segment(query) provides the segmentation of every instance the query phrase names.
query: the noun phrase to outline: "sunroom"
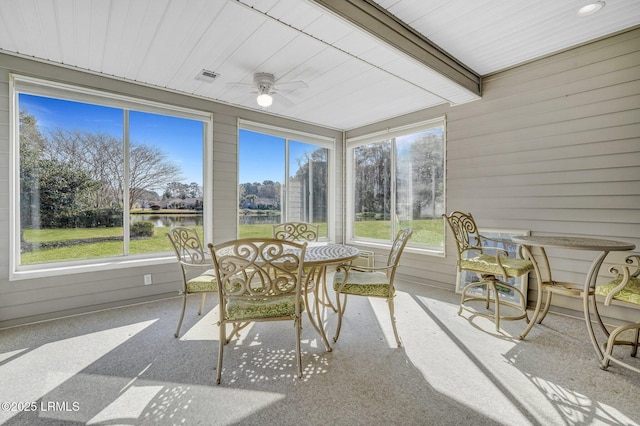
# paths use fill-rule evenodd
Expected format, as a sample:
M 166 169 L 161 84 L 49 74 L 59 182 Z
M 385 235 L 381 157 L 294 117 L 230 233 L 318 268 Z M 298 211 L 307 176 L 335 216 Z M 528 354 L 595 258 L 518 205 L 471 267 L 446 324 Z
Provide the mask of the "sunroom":
M 640 245 L 640 4 L 632 0 L 598 1 L 586 13 L 578 11 L 589 1 L 523 3 L 455 0 L 444 2 L 347 0 L 103 1 L 13 0 L 0 3 L 0 55 L 2 183 L 0 329 L 17 330 L 21 325 L 175 298 L 181 277 L 165 234 L 178 216 L 157 214 L 170 210 L 190 211 L 186 223 L 199 229 L 205 242 L 219 243 L 251 234 L 258 224 L 299 219 L 320 224 L 322 239 L 385 255 L 399 228 L 410 222 L 415 230 L 397 273 L 407 295 L 435 292 L 456 299 L 459 286 L 454 245 L 441 214 L 455 211 L 471 212 L 483 231 L 498 233 L 598 238 Z M 596 253 L 590 251 L 550 250 L 557 280 L 583 282 Z M 67 190 L 34 192 L 22 186 L 33 154 L 42 161 L 31 177 L 47 177 L 51 189 L 67 176 Z M 71 215 L 78 221 L 90 214 L 89 235 L 47 237 Z M 583 310 L 581 298 L 557 296 L 550 312 L 581 319 Z M 601 311 L 610 323 L 637 321 L 638 310 L 616 302 Z M 622 263 L 629 252 L 611 252 L 605 259 L 598 279 L 607 280 L 609 266 Z M 139 221 L 154 222 L 152 245 L 137 235 Z M 525 288 L 530 308 L 539 299 L 538 284 L 531 278 Z M 95 222 L 116 221 L 96 234 Z M 61 240 L 99 240 L 79 245 Z M 82 173 L 64 165 L 83 163 Z M 624 384 L 638 387 L 630 372 Z M 615 406 L 627 416 L 640 414 Z M 516 320 L 506 327 L 525 327 Z

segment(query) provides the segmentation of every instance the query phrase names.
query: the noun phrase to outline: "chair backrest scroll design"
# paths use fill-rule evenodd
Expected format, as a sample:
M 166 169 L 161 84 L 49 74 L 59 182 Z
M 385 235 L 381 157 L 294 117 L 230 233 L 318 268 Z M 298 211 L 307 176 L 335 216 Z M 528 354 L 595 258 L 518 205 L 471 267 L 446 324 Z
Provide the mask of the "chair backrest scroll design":
M 186 227 L 174 227 L 166 234 L 171 241 L 178 258 L 182 261 L 189 264 L 204 264 L 208 262 L 205 256 L 204 248 L 198 235 L 194 229 Z
M 300 295 L 301 290 L 300 286 L 302 265 L 302 261 L 306 247 L 306 243 L 302 244 L 267 238 L 263 239 L 252 238 L 236 240 L 213 247 L 215 267 L 218 274 L 220 292 L 224 300 L 230 298 L 239 299 L 272 298 L 287 295 Z
M 287 222 L 282 224 L 274 225 L 273 230 L 273 237 L 280 240 L 295 241 L 318 241 L 318 230 L 320 226 L 304 222 Z
M 399 231 L 392 245 L 391 250 L 388 257 L 387 266 L 390 267 L 387 271 L 387 275 L 392 281 L 395 274 L 396 269 L 399 263 L 400 258 L 403 251 L 407 243 L 413 232 L 412 228 L 407 228 Z
M 481 241 L 479 232 L 471 213 L 465 213 L 458 211 L 453 211 L 449 216 L 443 215 L 447 222 L 454 236 L 456 243 L 458 254 L 458 259 L 460 259 L 465 251 L 473 250 L 482 253 Z

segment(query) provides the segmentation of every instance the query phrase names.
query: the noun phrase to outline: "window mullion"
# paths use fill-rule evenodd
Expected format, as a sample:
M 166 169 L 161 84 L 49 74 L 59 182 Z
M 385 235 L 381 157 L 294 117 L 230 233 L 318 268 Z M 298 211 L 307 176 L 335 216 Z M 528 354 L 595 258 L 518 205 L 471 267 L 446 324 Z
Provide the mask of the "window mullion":
M 129 199 L 130 201 L 130 142 L 129 138 L 130 134 L 129 110 L 124 108 L 123 113 L 123 174 L 124 178 L 123 187 L 123 253 L 126 257 L 129 252 L 130 224 Z
M 285 155 L 284 164 L 284 178 L 283 180 L 284 184 L 282 189 L 281 187 L 281 222 L 283 223 L 288 221 L 289 210 L 289 206 L 290 194 L 288 193 L 290 185 L 289 176 L 289 144 L 290 142 L 288 138 L 284 139 L 285 150 L 284 157 Z
M 390 231 L 391 229 L 390 241 L 393 241 L 396 232 L 395 228 L 396 220 L 396 157 L 396 142 L 395 138 L 390 139 L 391 147 L 391 152 L 390 179 L 391 192 L 390 209 L 390 218 L 391 222 Z
M 304 199 L 308 199 L 307 212 L 307 221 L 311 223 L 314 221 L 313 214 L 313 200 L 314 196 L 313 191 L 313 178 L 314 180 L 313 171 L 313 162 L 311 157 L 309 157 L 308 162 L 308 166 L 309 174 L 308 172 L 307 193 Z

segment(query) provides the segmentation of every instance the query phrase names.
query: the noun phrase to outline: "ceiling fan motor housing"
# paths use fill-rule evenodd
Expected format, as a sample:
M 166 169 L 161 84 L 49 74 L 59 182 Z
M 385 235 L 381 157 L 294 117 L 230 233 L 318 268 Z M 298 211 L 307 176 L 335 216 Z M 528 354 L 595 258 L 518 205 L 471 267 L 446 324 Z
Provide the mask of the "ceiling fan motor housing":
M 274 78 L 273 74 L 267 73 L 256 73 L 254 76 L 254 85 L 259 89 L 266 89 L 267 92 L 273 87 L 274 83 Z

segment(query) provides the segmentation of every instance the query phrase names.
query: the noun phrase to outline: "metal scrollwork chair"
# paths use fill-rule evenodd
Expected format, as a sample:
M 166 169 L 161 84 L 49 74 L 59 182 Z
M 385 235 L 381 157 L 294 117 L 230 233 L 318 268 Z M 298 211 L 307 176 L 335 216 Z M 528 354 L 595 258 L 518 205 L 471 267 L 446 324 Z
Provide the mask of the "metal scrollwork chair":
M 609 269 L 617 278 L 603 285 L 596 286 L 595 294 L 606 297 L 604 301 L 605 306 L 609 306 L 614 299 L 620 302 L 627 304 L 640 305 L 640 255 L 632 255 L 626 258 L 627 265 L 614 266 Z M 625 324 L 614 328 L 609 334 L 608 339 L 603 348 L 603 358 L 601 362 L 601 368 L 606 370 L 611 362 L 640 373 L 640 368 L 632 365 L 613 355 L 613 350 L 616 345 L 626 345 L 631 346 L 631 356 L 636 358 L 640 344 L 640 322 L 638 323 Z M 628 340 L 623 339 L 620 335 L 626 331 L 630 331 L 632 338 Z
M 216 382 L 220 384 L 224 347 L 235 334 L 252 322 L 265 321 L 293 321 L 296 341 L 297 377 L 302 378 L 301 348 L 300 343 L 302 314 L 304 310 L 302 278 L 303 262 L 307 243 L 299 243 L 266 238 L 246 238 L 232 241 L 217 245 L 208 244 L 213 259 L 219 285 L 219 326 L 220 332 Z M 233 328 L 230 334 L 226 334 L 226 324 L 232 324 Z
M 317 242 L 319 235 L 319 225 L 303 222 L 287 222 L 285 223 L 273 225 L 273 238 L 281 240 L 299 242 Z M 335 310 L 327 294 L 326 284 L 326 269 L 322 269 L 322 273 L 318 278 L 323 280 L 322 283 L 317 283 L 312 285 L 317 285 L 321 284 L 322 292 L 321 304 L 330 307 Z M 315 276 L 316 268 L 304 268 L 304 275 L 312 275 L 307 279 L 308 284 L 313 283 L 313 274 Z
M 404 229 L 399 231 L 393 243 L 385 266 L 372 267 L 349 265 L 341 265 L 337 268 L 333 283 L 333 288 L 336 292 L 336 297 L 338 317 L 338 322 L 334 342 L 338 340 L 341 328 L 342 320 L 346 307 L 348 295 L 385 298 L 389 308 L 392 326 L 398 348 L 402 345 L 398 335 L 394 311 L 394 303 L 395 291 L 394 280 L 397 267 L 402 253 L 412 233 L 412 229 Z M 344 298 L 341 303 L 341 294 Z
M 319 231 L 319 225 L 303 222 L 287 222 L 285 223 L 273 225 L 273 238 L 290 241 L 306 241 L 310 242 L 314 241 L 318 241 Z
M 443 215 L 455 238 L 457 250 L 457 266 L 458 272 L 469 271 L 474 273 L 479 277 L 479 281 L 465 286 L 462 293 L 458 314 L 461 315 L 463 308 L 476 315 L 493 319 L 497 330 L 500 330 L 500 320 L 515 320 L 524 319 L 529 322 L 526 309 L 526 297 L 518 288 L 511 286 L 506 283 L 509 278 L 522 276 L 534 270 L 533 262 L 517 257 L 508 257 L 507 251 L 498 247 L 488 245 L 489 242 L 500 243 L 502 242 L 481 235 L 471 214 L 458 211 L 454 211 L 449 216 Z M 494 303 L 494 312 L 488 313 L 479 311 L 465 304 L 472 301 L 484 301 L 486 309 L 490 309 L 490 304 Z M 514 291 L 519 297 L 521 303 L 517 304 L 500 298 L 500 291 Z M 508 306 L 517 310 L 514 315 L 500 315 L 500 305 Z M 485 292 L 484 296 L 476 291 L 480 287 L 485 287 Z
M 210 258 L 205 255 L 204 247 L 197 233 L 194 229 L 186 227 L 172 227 L 167 234 L 167 235 L 174 248 L 181 270 L 183 281 L 183 288 L 179 291 L 183 298 L 182 310 L 177 329 L 174 335 L 178 337 L 185 313 L 187 296 L 191 294 L 202 294 L 198 315 L 201 315 L 205 302 L 206 294 L 210 292 L 217 292 L 218 288 L 212 262 Z

